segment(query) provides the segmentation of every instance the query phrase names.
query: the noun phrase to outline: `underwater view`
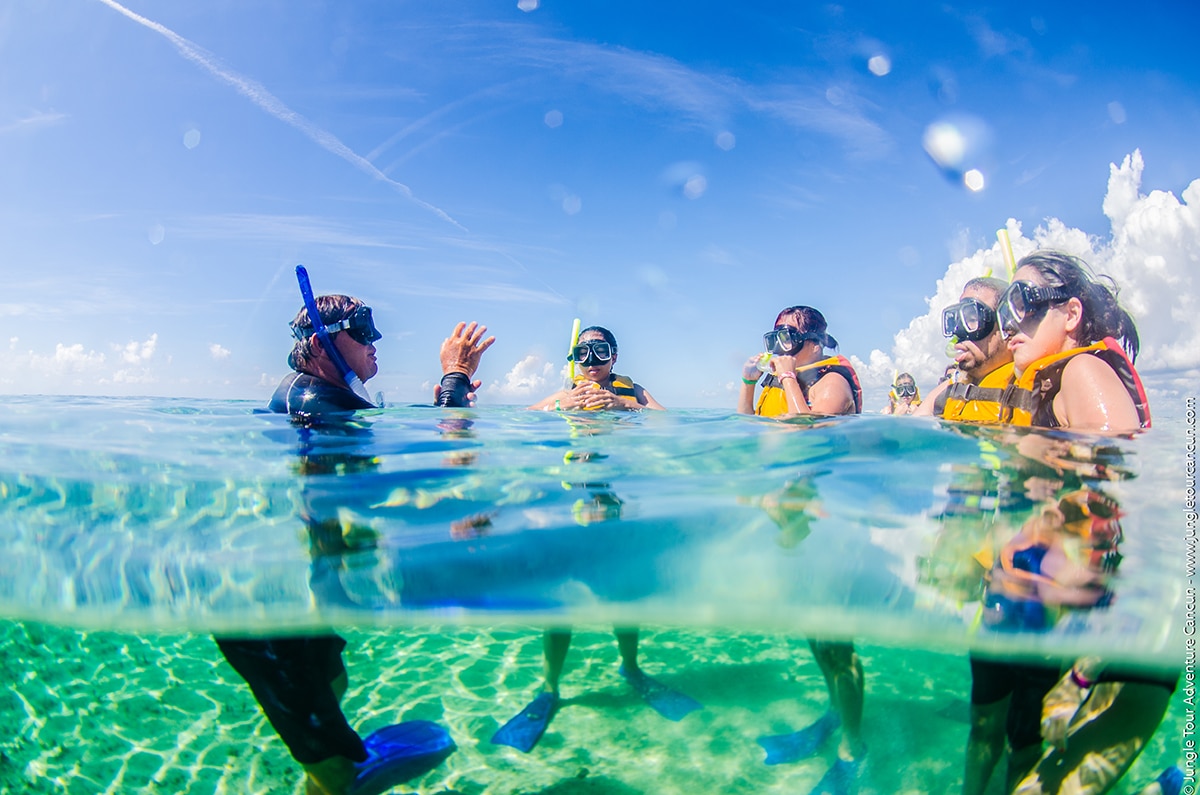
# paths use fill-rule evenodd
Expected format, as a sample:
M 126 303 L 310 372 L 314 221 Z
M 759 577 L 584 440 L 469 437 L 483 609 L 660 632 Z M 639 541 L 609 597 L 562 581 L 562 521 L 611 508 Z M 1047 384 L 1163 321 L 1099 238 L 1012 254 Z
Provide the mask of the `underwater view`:
M 1183 411 L 1135 439 L 1074 436 L 875 416 L 775 421 L 708 410 L 616 415 L 495 409 L 388 408 L 358 412 L 352 422 L 310 430 L 244 402 L 162 399 L 15 398 L 0 422 L 1 652 L 12 683 L 0 702 L 2 723 L 14 728 L 0 747 L 0 790 L 15 792 L 304 792 L 303 775 L 213 638 L 314 634 L 333 628 L 346 640 L 344 714 L 362 735 L 399 721 L 431 721 L 447 729 L 457 749 L 403 786 L 422 793 L 809 792 L 836 763 L 836 730 L 801 751 L 759 743 L 820 721 L 831 698 L 808 639 L 853 643 L 864 674 L 862 736 L 868 750 L 858 792 L 947 792 L 960 787 L 970 717 L 970 650 L 1005 659 L 1069 659 L 1091 653 L 1151 677 L 1177 676 L 1184 662 L 1185 573 Z M 1004 564 L 1033 532 L 1054 534 L 1067 551 L 1091 534 L 1088 580 L 1056 573 L 1057 596 L 1001 587 L 1015 569 Z M 545 629 L 574 631 L 553 719 L 527 753 L 497 741 L 497 731 L 537 693 L 542 682 Z M 1181 682 L 1153 738 L 1124 781 L 1133 793 L 1182 760 L 1187 688 Z M 621 633 L 632 632 L 653 693 L 621 675 Z M 1004 792 L 999 773 L 987 792 Z

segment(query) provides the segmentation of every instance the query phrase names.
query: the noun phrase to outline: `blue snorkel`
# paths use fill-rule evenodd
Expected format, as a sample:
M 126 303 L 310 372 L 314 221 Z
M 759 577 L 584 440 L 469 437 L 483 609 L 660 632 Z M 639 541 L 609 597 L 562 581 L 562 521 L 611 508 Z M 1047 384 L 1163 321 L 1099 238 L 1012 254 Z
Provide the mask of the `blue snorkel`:
M 307 271 L 304 266 L 297 264 L 296 275 L 308 316 L 315 334 L 348 387 L 359 397 L 374 407 L 374 403 L 369 397 L 364 384 L 352 370 L 334 344 L 319 313 Z

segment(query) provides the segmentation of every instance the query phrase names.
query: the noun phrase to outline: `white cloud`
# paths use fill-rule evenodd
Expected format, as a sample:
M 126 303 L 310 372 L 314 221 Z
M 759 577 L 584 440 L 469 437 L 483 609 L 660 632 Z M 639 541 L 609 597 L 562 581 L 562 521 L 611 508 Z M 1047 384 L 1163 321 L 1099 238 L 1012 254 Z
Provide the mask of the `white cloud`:
M 49 392 L 61 389 L 95 384 L 105 371 L 107 358 L 104 353 L 86 349 L 79 343 L 71 344 L 57 343 L 52 354 L 43 355 L 31 350 L 17 350 L 18 339 L 13 337 L 7 350 L 0 352 L 0 384 L 16 387 L 25 392 Z
M 558 388 L 554 378 L 554 364 L 535 354 L 529 354 L 514 365 L 501 381 L 493 381 L 488 390 L 489 396 L 496 395 L 502 403 L 513 400 L 530 401 L 543 397 Z
M 209 351 L 212 358 L 219 361 L 227 359 L 231 355 L 231 351 L 216 343 L 209 344 Z
M 1010 218 L 1007 227 L 1017 259 L 1040 247 L 1058 249 L 1082 257 L 1096 273 L 1110 275 L 1120 288 L 1120 302 L 1136 319 L 1142 348 L 1137 362 L 1139 371 L 1200 369 L 1200 308 L 1196 300 L 1200 269 L 1200 178 L 1192 182 L 1182 193 L 1182 200 L 1165 191 L 1140 192 L 1144 164 L 1140 151 L 1133 152 L 1119 165 L 1112 164 L 1103 209 L 1112 226 L 1108 240 L 1091 236 L 1052 217 L 1025 238 L 1019 222 Z M 889 383 L 895 368 L 913 373 L 921 384 L 933 384 L 951 360 L 942 354 L 947 343 L 940 330 L 941 308 L 956 301 L 966 281 L 990 269 L 1001 277 L 1007 273 L 999 242 L 988 249 L 974 252 L 949 265 L 928 303 L 930 310 L 896 334 L 890 353 L 873 349 L 866 362 L 855 360 L 865 387 L 880 388 Z
M 43 357 L 31 352 L 28 354 L 30 363 L 33 369 L 56 374 L 71 371 L 91 370 L 103 365 L 106 360 L 105 354 L 90 350 L 85 352 L 83 344 L 77 343 L 69 346 L 62 343 L 57 343 L 53 356 Z
M 143 342 L 131 341 L 122 347 L 114 344 L 113 349 L 120 351 L 122 361 L 131 364 L 140 364 L 148 361 L 153 358 L 157 342 L 157 334 L 155 333 Z

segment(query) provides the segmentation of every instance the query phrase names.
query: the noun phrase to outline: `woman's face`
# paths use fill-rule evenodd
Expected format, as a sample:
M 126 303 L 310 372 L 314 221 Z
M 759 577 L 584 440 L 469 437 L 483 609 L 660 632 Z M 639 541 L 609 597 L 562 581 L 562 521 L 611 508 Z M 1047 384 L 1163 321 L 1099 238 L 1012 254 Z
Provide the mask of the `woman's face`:
M 902 379 L 895 384 L 895 390 L 897 397 L 897 402 L 902 405 L 909 405 L 915 400 L 916 387 L 915 382 L 906 379 Z
M 1067 302 L 1040 306 L 1020 323 L 1017 333 L 1007 340 L 1007 347 L 1012 351 L 1015 371 L 1019 374 L 1038 359 L 1076 347 L 1069 334 L 1077 327 L 1077 313 L 1072 311 L 1080 306 L 1076 298 Z M 1026 281 L 1036 286 L 1048 286 L 1044 277 L 1034 268 L 1026 266 L 1016 270 L 1013 281 Z
M 589 381 L 600 383 L 606 382 L 611 375 L 617 356 L 615 350 L 610 360 L 606 362 L 597 362 L 594 356 L 589 353 L 588 364 L 576 363 L 577 372 Z M 605 342 L 604 336 L 600 332 L 589 331 L 581 335 L 579 339 L 580 344 L 591 342 Z

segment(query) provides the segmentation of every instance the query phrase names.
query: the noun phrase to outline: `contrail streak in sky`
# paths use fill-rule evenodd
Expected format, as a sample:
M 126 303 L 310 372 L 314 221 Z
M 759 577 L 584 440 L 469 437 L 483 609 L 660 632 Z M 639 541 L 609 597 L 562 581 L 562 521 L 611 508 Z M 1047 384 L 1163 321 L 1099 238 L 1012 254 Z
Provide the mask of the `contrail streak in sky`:
M 164 26 L 135 13 L 113 0 L 98 0 L 128 18 L 168 39 L 184 57 L 198 65 L 222 81 L 230 85 L 246 98 L 274 117 L 298 130 L 324 149 L 348 162 L 370 176 L 391 186 L 407 198 L 463 231 L 468 231 L 443 210 L 416 197 L 408 186 L 390 178 L 369 161 L 345 145 L 334 135 L 314 125 L 301 115 L 292 110 L 259 83 L 222 67 L 215 56 Z

